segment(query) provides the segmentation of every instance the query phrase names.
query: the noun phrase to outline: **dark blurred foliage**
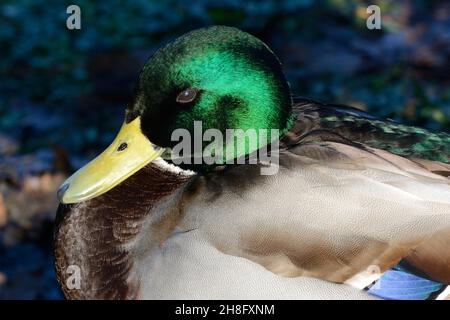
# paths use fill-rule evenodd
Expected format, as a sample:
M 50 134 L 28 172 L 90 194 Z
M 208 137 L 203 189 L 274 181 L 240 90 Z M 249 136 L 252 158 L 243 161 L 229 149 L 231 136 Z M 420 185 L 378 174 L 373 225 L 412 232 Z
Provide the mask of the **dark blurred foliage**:
M 295 95 L 308 96 L 319 100 L 349 104 L 369 111 L 377 115 L 435 130 L 449 130 L 450 123 L 450 3 L 446 1 L 358 1 L 329 0 L 241 1 L 237 0 L 215 1 L 211 0 L 197 1 L 94 1 L 3 0 L 0 5 L 0 216 L 0 298 L 50 298 L 59 297 L 51 267 L 51 228 L 46 228 L 54 215 L 55 206 L 54 191 L 64 175 L 83 164 L 111 141 L 123 119 L 123 108 L 130 99 L 140 69 L 148 57 L 164 43 L 192 29 L 215 24 L 236 26 L 261 38 L 279 55 Z M 366 7 L 371 4 L 380 5 L 382 13 L 382 30 L 366 29 Z M 66 7 L 76 3 L 81 9 L 82 30 L 66 29 Z

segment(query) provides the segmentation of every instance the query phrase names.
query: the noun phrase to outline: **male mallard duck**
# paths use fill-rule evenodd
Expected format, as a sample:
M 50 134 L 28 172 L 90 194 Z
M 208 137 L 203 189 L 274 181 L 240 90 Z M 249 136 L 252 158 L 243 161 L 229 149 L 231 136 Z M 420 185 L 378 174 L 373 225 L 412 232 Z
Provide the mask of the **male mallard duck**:
M 352 107 L 324 104 L 305 99 L 293 103 L 289 86 L 276 56 L 264 43 L 249 34 L 230 27 L 215 26 L 190 32 L 156 52 L 144 66 L 133 101 L 127 106 L 125 122 L 117 138 L 106 151 L 67 180 L 58 192 L 61 202 L 57 215 L 55 238 L 56 271 L 64 293 L 68 298 L 126 298 L 131 299 L 170 298 L 285 298 L 363 299 L 376 297 L 406 299 L 441 298 L 447 296 L 450 274 L 450 135 L 380 120 Z M 170 135 L 178 127 L 194 132 L 194 121 L 202 121 L 203 130 L 217 128 L 224 134 L 226 129 L 279 129 L 279 171 L 273 175 L 262 175 L 260 168 L 277 165 L 264 163 L 235 165 L 175 164 L 168 159 L 175 144 Z M 263 134 L 255 146 L 245 144 L 243 157 L 276 141 Z

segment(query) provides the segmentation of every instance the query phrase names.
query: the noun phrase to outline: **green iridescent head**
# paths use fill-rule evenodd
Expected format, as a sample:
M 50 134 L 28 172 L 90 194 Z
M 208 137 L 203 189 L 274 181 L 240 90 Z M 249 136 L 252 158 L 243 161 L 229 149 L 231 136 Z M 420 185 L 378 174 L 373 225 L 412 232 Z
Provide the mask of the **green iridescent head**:
M 173 147 L 178 141 L 171 141 L 172 132 L 176 129 L 183 128 L 193 132 L 194 128 L 194 121 L 201 121 L 203 132 L 212 128 L 222 131 L 225 136 L 225 129 L 259 130 L 264 129 L 278 129 L 281 135 L 286 132 L 291 122 L 292 102 L 289 86 L 284 76 L 279 60 L 263 42 L 251 35 L 234 28 L 222 26 L 216 26 L 193 31 L 177 39 L 155 53 L 146 63 L 141 73 L 135 99 L 129 106 L 127 112 L 127 123 L 140 116 L 142 132 L 155 144 L 167 148 Z M 245 153 L 248 154 L 269 143 L 271 138 L 258 139 L 256 146 L 246 146 Z
M 251 143 L 245 139 L 233 139 L 220 141 L 221 150 L 217 153 L 223 162 L 243 157 L 272 143 L 288 130 L 292 122 L 292 101 L 289 86 L 283 74 L 279 60 L 265 44 L 249 34 L 230 27 L 217 26 L 191 32 L 177 39 L 155 53 L 148 61 L 143 68 L 133 102 L 128 105 L 125 122 L 116 138 L 104 152 L 65 181 L 58 193 L 62 203 L 76 203 L 88 200 L 107 192 L 154 160 L 168 150 L 173 149 L 172 156 L 178 144 L 179 140 L 172 141 L 172 133 L 178 129 L 188 133 L 194 137 L 194 152 L 187 157 L 197 159 L 195 144 L 195 124 L 201 123 L 202 130 L 201 134 L 214 131 L 225 137 L 230 129 L 256 133 L 257 139 Z M 207 170 L 219 162 L 188 165 L 180 165 L 198 171 Z M 200 141 L 200 153 L 207 151 L 211 143 Z M 234 154 L 228 150 L 240 150 Z M 273 134 L 274 128 L 277 134 L 274 138 Z

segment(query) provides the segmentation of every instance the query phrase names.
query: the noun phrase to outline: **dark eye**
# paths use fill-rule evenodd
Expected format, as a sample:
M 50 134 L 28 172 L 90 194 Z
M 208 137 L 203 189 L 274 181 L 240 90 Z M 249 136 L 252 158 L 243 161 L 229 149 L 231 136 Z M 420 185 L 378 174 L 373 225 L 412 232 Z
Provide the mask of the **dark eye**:
M 180 93 L 178 95 L 176 99 L 177 102 L 180 103 L 187 103 L 191 102 L 196 98 L 198 91 L 197 89 L 193 88 L 189 88 L 187 89 L 186 89 Z

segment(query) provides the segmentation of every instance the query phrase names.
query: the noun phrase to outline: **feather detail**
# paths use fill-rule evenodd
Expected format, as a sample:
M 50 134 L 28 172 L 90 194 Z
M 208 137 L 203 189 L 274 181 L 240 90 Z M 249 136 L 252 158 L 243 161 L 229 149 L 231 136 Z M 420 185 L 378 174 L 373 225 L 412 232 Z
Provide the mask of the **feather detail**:
M 325 130 L 353 142 L 360 143 L 374 148 L 386 150 L 390 152 L 404 157 L 430 160 L 445 163 L 450 163 L 450 134 L 441 132 L 436 133 L 422 128 L 400 124 L 393 121 L 385 120 L 381 120 L 360 110 L 351 107 L 340 105 L 322 103 L 308 99 L 303 98 L 298 100 L 293 109 L 298 121 L 290 132 L 300 139 L 305 133 L 310 133 L 316 130 Z
M 163 199 L 172 197 L 190 178 L 192 174 L 173 170 L 159 161 L 142 169 L 118 186 L 105 194 L 86 202 L 75 205 L 60 205 L 57 213 L 55 235 L 55 262 L 58 280 L 66 298 L 75 299 L 134 299 L 139 297 L 140 283 L 134 272 L 135 255 L 140 254 L 152 248 L 139 242 L 141 230 L 148 231 L 145 227 L 154 218 L 157 232 L 147 235 L 146 238 L 152 237 L 154 245 L 158 245 L 168 237 L 175 227 L 177 222 L 181 218 L 179 212 L 174 212 L 169 219 L 160 219 L 155 212 L 155 208 Z M 80 288 L 71 288 L 68 284 L 68 278 L 71 274 L 67 272 L 69 266 L 77 266 L 81 272 Z
M 386 271 L 376 283 L 368 289 L 368 293 L 379 297 L 385 299 L 410 300 L 426 300 L 435 298 L 439 293 L 445 289 L 444 285 L 440 283 L 415 275 L 398 266 L 390 270 Z

